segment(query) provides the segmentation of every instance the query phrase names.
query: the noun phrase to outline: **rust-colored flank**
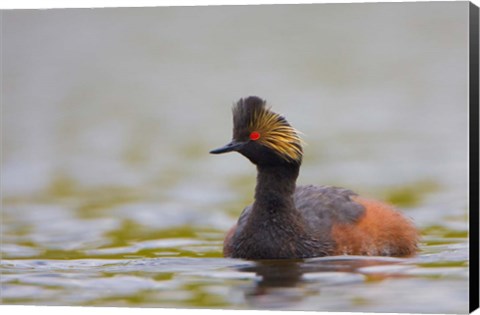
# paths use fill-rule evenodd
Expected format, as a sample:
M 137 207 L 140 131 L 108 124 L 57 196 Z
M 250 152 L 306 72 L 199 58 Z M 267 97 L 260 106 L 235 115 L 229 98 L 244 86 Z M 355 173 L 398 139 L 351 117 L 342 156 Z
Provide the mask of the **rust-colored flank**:
M 391 206 L 375 200 L 371 200 L 356 196 L 351 199 L 365 207 L 365 214 L 354 224 L 333 224 L 332 229 L 332 237 L 336 244 L 334 255 L 344 255 L 342 254 L 357 255 L 394 256 L 406 256 L 411 255 L 416 252 L 417 248 L 418 233 L 413 223 L 396 210 Z

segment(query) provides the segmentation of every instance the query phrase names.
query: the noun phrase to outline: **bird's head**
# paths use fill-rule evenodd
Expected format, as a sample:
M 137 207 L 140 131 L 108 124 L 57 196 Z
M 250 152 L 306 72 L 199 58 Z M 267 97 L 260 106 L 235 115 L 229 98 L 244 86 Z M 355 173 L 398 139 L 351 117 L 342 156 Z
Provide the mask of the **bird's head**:
M 266 105 L 265 101 L 255 96 L 251 96 L 244 99 L 240 99 L 233 107 L 233 134 L 232 141 L 228 144 L 220 148 L 210 151 L 210 153 L 217 154 L 236 151 L 244 155 L 253 163 L 257 165 L 272 165 L 286 163 L 300 165 L 302 160 L 303 152 L 302 146 L 303 142 L 299 136 L 299 132 L 292 127 L 283 116 L 272 111 Z

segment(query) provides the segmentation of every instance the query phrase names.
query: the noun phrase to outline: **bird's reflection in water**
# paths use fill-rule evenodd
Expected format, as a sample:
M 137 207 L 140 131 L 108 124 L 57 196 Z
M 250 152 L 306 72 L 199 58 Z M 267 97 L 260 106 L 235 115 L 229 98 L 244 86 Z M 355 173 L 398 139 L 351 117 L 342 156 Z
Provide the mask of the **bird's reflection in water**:
M 286 309 L 293 308 L 306 297 L 313 294 L 318 295 L 322 286 L 333 285 L 340 285 L 354 282 L 365 281 L 365 277 L 358 272 L 358 268 L 399 263 L 401 260 L 393 258 L 366 259 L 353 256 L 341 257 L 318 258 L 303 260 L 273 260 L 255 261 L 254 265 L 245 266 L 237 269 L 242 272 L 253 272 L 259 277 L 252 285 L 244 288 L 244 292 L 246 300 L 252 307 L 262 309 Z M 376 280 L 384 278 L 379 274 Z
M 256 308 L 265 308 L 269 309 L 288 308 L 288 306 L 296 304 L 302 300 L 304 296 L 309 294 L 308 290 L 301 285 L 301 281 L 303 273 L 301 266 L 302 261 L 296 260 L 290 260 L 286 261 L 257 261 L 255 265 L 246 267 L 239 271 L 254 272 L 258 276 L 258 280 L 253 285 L 246 288 L 245 293 L 245 298 L 250 304 Z

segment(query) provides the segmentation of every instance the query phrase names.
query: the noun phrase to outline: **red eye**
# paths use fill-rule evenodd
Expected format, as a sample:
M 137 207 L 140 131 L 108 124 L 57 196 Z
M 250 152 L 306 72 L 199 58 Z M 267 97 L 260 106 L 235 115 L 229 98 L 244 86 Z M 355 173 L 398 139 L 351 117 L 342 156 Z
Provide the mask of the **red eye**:
M 251 132 L 250 136 L 249 136 L 251 140 L 255 140 L 254 141 L 259 139 L 260 137 L 260 133 L 256 131 L 252 131 L 254 132 Z

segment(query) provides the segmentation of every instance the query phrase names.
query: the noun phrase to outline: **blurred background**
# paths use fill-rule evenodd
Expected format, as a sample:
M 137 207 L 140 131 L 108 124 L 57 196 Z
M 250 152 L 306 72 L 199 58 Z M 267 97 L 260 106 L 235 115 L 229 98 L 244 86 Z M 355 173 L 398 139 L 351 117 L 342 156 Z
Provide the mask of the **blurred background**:
M 423 234 L 422 253 L 427 265 L 410 265 L 420 277 L 384 286 L 410 292 L 434 285 L 436 295 L 413 304 L 398 298 L 397 292 L 376 286 L 374 291 L 351 292 L 340 287 L 345 298 L 329 303 L 317 297 L 284 308 L 350 311 L 414 311 L 459 312 L 466 308 L 468 275 L 468 97 L 468 2 L 284 5 L 94 9 L 21 10 L 3 11 L 3 101 L 2 164 L 4 288 L 6 303 L 221 307 L 247 307 L 248 302 L 226 290 L 232 283 L 211 284 L 212 269 L 219 268 L 223 233 L 234 223 L 243 207 L 252 202 L 256 169 L 241 155 L 211 156 L 208 151 L 230 141 L 232 128 L 231 105 L 241 97 L 256 95 L 266 99 L 276 112 L 283 113 L 292 125 L 303 132 L 307 144 L 299 183 L 343 186 L 367 196 L 392 202 L 416 222 Z M 60 280 L 20 272 L 43 261 L 67 260 L 75 270 L 77 259 L 105 259 L 119 268 L 93 275 L 68 274 L 81 283 L 75 289 Z M 111 280 L 131 259 L 174 258 L 163 273 L 134 278 L 134 283 Z M 171 268 L 189 258 L 212 258 L 216 265 L 205 263 L 209 271 L 194 279 L 181 273 L 199 267 Z M 85 294 L 99 287 L 97 280 L 124 292 Z M 239 274 L 222 273 L 217 278 L 232 281 Z M 372 297 L 384 294 L 385 305 Z

